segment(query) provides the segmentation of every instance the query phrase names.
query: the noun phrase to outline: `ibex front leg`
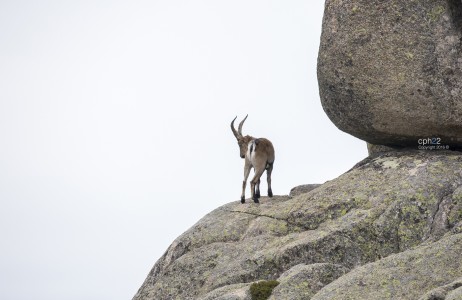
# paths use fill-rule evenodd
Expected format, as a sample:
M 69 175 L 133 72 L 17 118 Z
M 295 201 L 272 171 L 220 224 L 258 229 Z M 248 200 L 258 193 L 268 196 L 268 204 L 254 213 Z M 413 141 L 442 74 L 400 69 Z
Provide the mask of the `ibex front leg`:
M 245 203 L 245 195 L 246 183 L 249 175 L 252 168 L 252 165 L 246 160 L 245 159 L 244 174 L 244 179 L 242 185 L 241 202 L 241 203 Z M 253 193 L 252 194 L 253 196 Z

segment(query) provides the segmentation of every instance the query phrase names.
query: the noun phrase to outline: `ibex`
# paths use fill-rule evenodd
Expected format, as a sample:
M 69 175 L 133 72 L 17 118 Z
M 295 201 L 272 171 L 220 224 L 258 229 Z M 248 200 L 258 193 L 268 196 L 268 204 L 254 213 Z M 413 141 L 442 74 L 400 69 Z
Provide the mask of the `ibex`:
M 234 126 L 234 122 L 238 116 L 236 116 L 231 123 L 231 129 L 237 140 L 240 150 L 240 157 L 245 159 L 244 174 L 244 178 L 242 186 L 241 203 L 245 203 L 245 191 L 247 179 L 252 168 L 254 168 L 255 172 L 253 179 L 250 181 L 251 185 L 251 197 L 255 203 L 259 203 L 260 193 L 260 178 L 265 170 L 267 171 L 268 194 L 269 198 L 273 196 L 271 185 L 271 175 L 275 158 L 275 152 L 272 144 L 267 138 L 256 138 L 247 135 L 245 136 L 242 135 L 242 127 L 248 115 L 240 122 L 237 132 Z

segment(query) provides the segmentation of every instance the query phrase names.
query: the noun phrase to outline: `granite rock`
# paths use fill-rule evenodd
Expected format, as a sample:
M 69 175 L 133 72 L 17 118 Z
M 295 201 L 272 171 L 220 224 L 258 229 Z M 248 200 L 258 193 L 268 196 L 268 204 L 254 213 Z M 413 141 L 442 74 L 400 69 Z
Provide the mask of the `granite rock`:
M 462 149 L 462 2 L 457 0 L 388 1 L 373 0 L 326 0 L 318 62 L 318 80 L 322 105 L 327 115 L 338 128 L 372 144 L 418 148 L 420 139 L 435 138 L 440 139 L 440 145 Z

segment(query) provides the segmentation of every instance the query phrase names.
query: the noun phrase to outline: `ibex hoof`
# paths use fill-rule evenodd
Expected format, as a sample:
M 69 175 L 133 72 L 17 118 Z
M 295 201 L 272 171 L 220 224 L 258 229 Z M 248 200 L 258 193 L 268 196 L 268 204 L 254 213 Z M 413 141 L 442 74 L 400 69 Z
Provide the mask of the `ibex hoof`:
M 273 195 L 272 190 L 268 190 L 268 197 L 273 197 Z
M 260 192 L 256 192 L 255 195 L 256 198 L 260 198 Z
M 259 201 L 257 197 L 254 197 L 253 199 L 254 203 L 259 203 Z
M 245 197 L 241 197 L 241 203 L 244 204 L 245 202 Z

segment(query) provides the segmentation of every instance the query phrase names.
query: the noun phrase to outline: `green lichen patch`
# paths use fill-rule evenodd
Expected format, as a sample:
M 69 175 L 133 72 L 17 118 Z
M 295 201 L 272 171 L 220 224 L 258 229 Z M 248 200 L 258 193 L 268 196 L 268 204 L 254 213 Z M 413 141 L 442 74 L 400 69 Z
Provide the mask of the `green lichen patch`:
M 433 22 L 437 21 L 440 17 L 445 11 L 445 9 L 443 6 L 439 5 L 435 7 L 427 14 L 427 16 L 429 19 L 429 21 Z
M 254 300 L 265 300 L 269 298 L 274 288 L 279 285 L 279 282 L 274 280 L 270 280 L 272 281 L 262 281 L 254 283 L 250 286 L 251 299 Z

